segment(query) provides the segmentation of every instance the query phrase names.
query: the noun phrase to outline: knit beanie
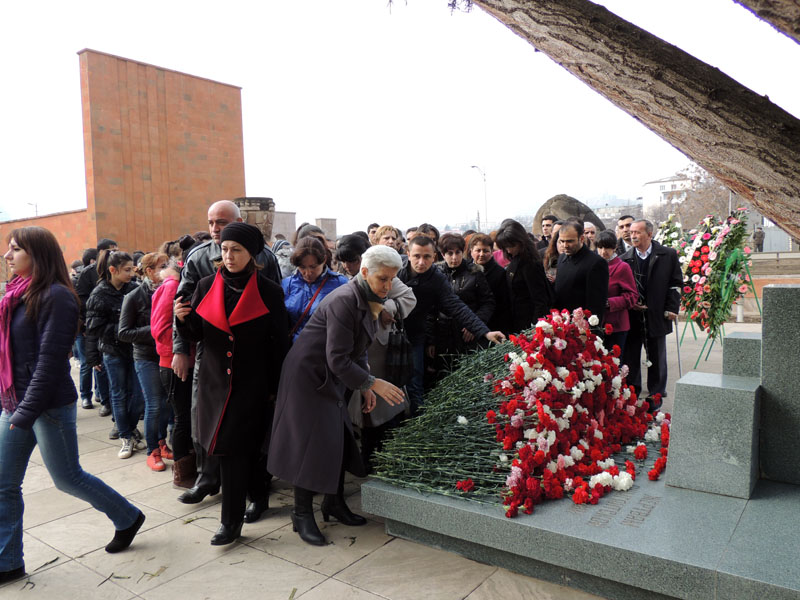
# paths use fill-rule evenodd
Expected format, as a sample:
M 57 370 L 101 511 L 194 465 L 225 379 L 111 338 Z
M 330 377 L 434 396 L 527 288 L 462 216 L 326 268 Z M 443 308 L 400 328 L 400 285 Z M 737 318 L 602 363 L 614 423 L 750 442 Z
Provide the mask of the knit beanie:
M 232 222 L 225 226 L 221 234 L 221 242 L 228 241 L 233 241 L 238 243 L 244 247 L 251 255 L 254 258 L 260 254 L 264 247 L 264 238 L 262 233 L 256 226 L 241 222 Z

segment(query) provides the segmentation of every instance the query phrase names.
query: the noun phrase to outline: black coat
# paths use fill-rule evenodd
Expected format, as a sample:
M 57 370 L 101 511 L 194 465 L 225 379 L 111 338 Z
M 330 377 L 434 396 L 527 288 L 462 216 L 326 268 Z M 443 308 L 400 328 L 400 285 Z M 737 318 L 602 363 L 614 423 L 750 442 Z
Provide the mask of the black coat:
M 132 359 L 132 348 L 131 344 L 119 340 L 117 333 L 122 305 L 125 295 L 135 289 L 136 285 L 130 282 L 124 285 L 118 291 L 112 284 L 105 280 L 101 280 L 92 291 L 86 304 L 86 349 L 87 363 L 93 367 L 102 364 L 102 354 L 108 354 L 119 358 Z
M 283 299 L 283 290 L 279 285 L 256 272 L 249 277 L 235 278 L 244 290 L 238 293 L 224 280 L 222 271 L 199 280 L 192 299 L 192 310 L 182 323 L 176 322 L 182 336 L 190 341 L 203 342 L 204 351 L 198 374 L 197 409 L 197 430 L 193 435 L 210 455 L 241 455 L 254 445 L 252 440 L 259 440 L 256 445 L 263 443 L 269 431 L 281 367 L 288 348 L 288 318 Z
M 486 279 L 492 292 L 495 302 L 495 309 L 492 316 L 487 324 L 491 331 L 501 331 L 505 334 L 511 333 L 510 324 L 510 313 L 511 309 L 510 305 L 509 288 L 507 280 L 506 270 L 497 263 L 493 257 L 487 263 L 483 265 L 484 273 Z
M 457 268 L 452 269 L 444 262 L 436 264 L 449 281 L 452 289 L 459 298 L 483 323 L 488 324 L 495 310 L 495 300 L 481 266 L 463 261 Z M 440 312 L 431 316 L 429 323 L 438 353 L 462 353 L 476 346 L 474 342 L 469 344 L 463 341 L 462 330 L 463 326 L 459 322 Z
M 510 332 L 515 333 L 531 328 L 541 317 L 548 315 L 553 302 L 553 290 L 541 263 L 537 261 L 528 261 L 522 262 L 520 257 L 514 257 L 506 268 L 506 273 L 509 290 L 511 313 Z
M 406 331 L 412 344 L 419 344 L 425 341 L 426 322 L 429 315 L 441 312 L 452 318 L 463 327 L 467 329 L 478 338 L 485 336 L 490 330 L 456 295 L 444 274 L 434 264 L 425 272 L 421 274 L 414 271 L 409 264 L 399 271 L 398 278 L 413 290 L 417 303 L 414 309 L 405 320 Z
M 659 337 L 664 336 L 672 332 L 672 321 L 664 317 L 664 312 L 667 311 L 678 314 L 680 306 L 680 292 L 682 284 L 682 279 L 677 252 L 652 240 L 652 251 L 648 265 L 647 282 L 644 298 L 648 310 L 644 312 L 631 310 L 629 312 L 631 330 L 642 326 L 642 315 L 646 315 L 647 337 Z M 628 263 L 638 284 L 637 276 L 638 268 L 634 247 L 619 257 L 624 261 Z
M 607 261 L 584 246 L 573 255 L 563 254 L 559 256 L 556 279 L 554 284 L 555 300 L 554 307 L 560 310 L 565 309 L 572 311 L 579 307 L 588 310 L 602 322 L 608 297 L 609 277 L 609 271 Z
M 151 318 L 152 297 L 153 291 L 149 285 L 142 284 L 125 296 L 122 304 L 117 334 L 118 339 L 123 342 L 131 343 L 133 347 L 133 361 L 144 361 L 159 362 L 159 356 L 156 350 L 155 341 L 151 334 L 150 322 Z
M 46 410 L 71 404 L 77 399 L 77 393 L 70 372 L 69 356 L 78 329 L 79 307 L 71 291 L 59 284 L 54 284 L 45 292 L 40 305 L 37 323 L 27 317 L 25 303 L 21 302 L 11 315 L 10 334 L 14 389 L 18 404 L 9 422 L 19 428 L 29 430 L 40 415 Z
M 294 485 L 320 493 L 336 493 L 344 456 L 351 460 L 345 467 L 356 475 L 365 475 L 352 433 L 352 425 L 348 412 L 348 401 L 352 390 L 360 389 L 369 379 L 367 351 L 376 334 L 376 325 L 366 300 L 359 289 L 357 279 L 353 279 L 324 298 L 291 348 L 282 370 L 269 451 L 268 472 Z

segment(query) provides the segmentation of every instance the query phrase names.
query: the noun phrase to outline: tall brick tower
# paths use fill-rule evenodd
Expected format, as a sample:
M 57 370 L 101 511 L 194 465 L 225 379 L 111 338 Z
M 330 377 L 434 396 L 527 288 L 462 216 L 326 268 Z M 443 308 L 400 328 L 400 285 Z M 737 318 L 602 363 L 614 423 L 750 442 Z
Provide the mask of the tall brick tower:
M 117 240 L 122 249 L 152 251 L 163 241 L 206 228 L 206 209 L 212 201 L 245 197 L 241 88 L 87 49 L 79 52 L 82 100 L 87 199 L 87 217 L 97 238 L 107 237 Z

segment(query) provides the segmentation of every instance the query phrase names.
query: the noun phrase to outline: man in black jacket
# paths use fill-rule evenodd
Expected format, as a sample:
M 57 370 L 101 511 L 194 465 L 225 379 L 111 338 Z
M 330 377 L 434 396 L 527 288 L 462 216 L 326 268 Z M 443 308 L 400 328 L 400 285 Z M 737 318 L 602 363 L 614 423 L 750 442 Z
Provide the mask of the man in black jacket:
M 424 357 L 425 353 L 425 327 L 428 316 L 439 311 L 457 321 L 477 337 L 483 337 L 492 342 L 498 343 L 506 339 L 500 331 L 491 331 L 456 295 L 446 277 L 434 264 L 435 248 L 433 240 L 425 235 L 417 235 L 409 243 L 408 253 L 409 259 L 408 263 L 398 274 L 399 279 L 413 290 L 417 301 L 416 306 L 405 320 L 405 327 L 414 352 L 414 374 L 407 386 L 412 414 L 416 413 L 423 402 Z
M 238 205 L 228 200 L 222 200 L 212 204 L 208 210 L 208 225 L 211 239 L 192 248 L 187 257 L 181 273 L 181 279 L 175 298 L 182 298 L 186 301 L 190 301 L 198 283 L 201 279 L 216 272 L 215 262 L 221 258 L 221 236 L 223 228 L 231 222 L 243 222 Z M 196 442 L 196 417 L 197 377 L 202 356 L 202 344 L 197 345 L 194 369 L 192 396 L 192 432 L 197 462 L 198 478 L 194 486 L 182 494 L 177 500 L 189 504 L 201 502 L 207 495 L 215 493 L 219 488 L 219 460 L 215 457 L 207 455 L 202 445 Z M 172 366 L 174 373 L 184 381 L 190 376 L 190 344 L 179 335 L 177 327 L 173 327 L 173 359 Z M 263 266 L 262 274 L 280 285 L 281 275 L 276 257 L 264 243 L 262 252 L 255 257 L 255 262 Z M 256 520 L 265 509 L 266 500 L 261 499 L 251 504 L 245 517 L 246 521 Z
M 542 236 L 536 244 L 537 250 L 546 250 L 549 244 L 553 234 L 553 228 L 558 219 L 555 215 L 546 215 L 541 219 Z
M 631 224 L 631 239 L 634 246 L 622 255 L 621 259 L 628 263 L 632 269 L 639 293 L 639 300 L 629 312 L 630 327 L 622 360 L 630 369 L 627 381 L 634 386 L 637 395 L 641 393 L 641 347 L 645 344 L 648 363 L 647 384 L 649 406 L 653 411 L 660 407 L 660 401 L 652 398 L 656 393 L 665 398 L 667 378 L 666 335 L 672 332 L 672 323 L 678 316 L 682 278 L 676 251 L 652 240 L 654 228 L 652 222 L 638 219 Z
M 602 322 L 608 296 L 609 269 L 607 261 L 586 247 L 583 225 L 579 222 L 567 221 L 559 231 L 558 248 L 560 254 L 557 265 L 557 272 L 554 285 L 555 291 L 555 308 L 573 310 L 579 307 L 589 311 Z

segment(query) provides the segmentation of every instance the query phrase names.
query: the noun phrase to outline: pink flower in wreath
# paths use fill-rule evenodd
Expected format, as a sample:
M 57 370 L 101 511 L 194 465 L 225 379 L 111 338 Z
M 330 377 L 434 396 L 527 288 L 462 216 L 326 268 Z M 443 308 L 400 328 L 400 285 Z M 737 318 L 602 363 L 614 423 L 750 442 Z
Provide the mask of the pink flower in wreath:
M 703 240 L 708 240 L 711 238 L 711 234 L 709 233 L 704 233 L 702 237 Z
M 744 249 L 744 253 L 747 255 L 751 254 L 752 250 L 747 246 L 745 246 Z
M 739 292 L 743 294 L 748 292 L 748 287 L 746 284 L 742 284 L 739 288 Z
M 713 250 L 709 255 L 709 260 L 711 261 L 716 260 L 717 256 L 718 256 L 717 252 L 713 252 Z

